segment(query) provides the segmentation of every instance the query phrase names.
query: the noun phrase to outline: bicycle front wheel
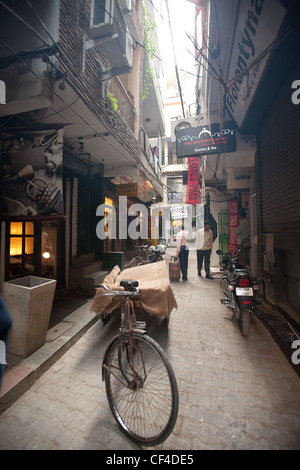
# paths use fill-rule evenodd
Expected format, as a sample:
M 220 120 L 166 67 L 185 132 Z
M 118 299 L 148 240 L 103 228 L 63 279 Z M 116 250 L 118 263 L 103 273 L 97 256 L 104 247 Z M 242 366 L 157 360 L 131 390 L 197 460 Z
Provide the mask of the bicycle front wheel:
M 108 401 L 114 417 L 121 428 L 131 439 L 145 446 L 154 446 L 164 441 L 171 433 L 176 422 L 178 411 L 178 390 L 175 375 L 171 365 L 164 351 L 154 340 L 145 334 L 133 333 L 122 337 L 121 341 L 113 343 L 107 357 L 105 371 L 105 382 Z
M 138 266 L 138 265 L 140 261 L 138 257 L 133 257 L 135 258 L 132 258 L 130 262 L 128 268 L 129 266 L 129 268 Z

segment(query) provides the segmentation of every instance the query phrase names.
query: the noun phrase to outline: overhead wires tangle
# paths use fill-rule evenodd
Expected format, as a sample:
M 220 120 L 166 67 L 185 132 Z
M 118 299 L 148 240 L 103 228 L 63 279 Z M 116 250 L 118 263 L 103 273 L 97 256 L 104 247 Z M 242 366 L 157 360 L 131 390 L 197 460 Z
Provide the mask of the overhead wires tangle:
M 134 156 L 126 146 L 122 143 L 123 147 L 132 155 L 133 161 L 119 149 L 113 145 L 111 141 L 110 141 L 101 134 L 95 130 L 93 126 L 80 115 L 72 106 L 74 102 L 70 104 L 66 103 L 64 99 L 51 88 L 48 83 L 44 80 L 34 71 L 28 66 L 21 56 L 11 49 L 9 45 L 7 44 L 0 37 L 0 42 L 11 52 L 16 59 L 20 62 L 56 96 L 65 106 L 63 110 L 68 108 L 88 126 L 89 126 L 96 135 L 105 141 L 120 154 L 126 158 L 131 164 L 135 160 L 136 165 L 147 177 L 154 186 L 158 184 L 165 187 L 168 191 L 170 189 L 160 181 L 156 175 L 152 175 L 143 164 L 140 159 Z M 75 77 L 88 93 L 88 90 L 78 75 L 62 52 L 45 25 L 34 8 L 28 0 L 26 0 L 28 5 L 33 11 L 54 44 L 57 48 L 57 52 L 66 60 L 71 70 Z M 9 9 L 10 13 L 12 14 L 25 24 L 28 28 L 42 40 L 44 44 L 48 45 L 47 41 L 32 27 L 19 16 L 13 10 Z M 67 77 L 64 77 L 65 81 L 70 85 L 77 95 L 92 112 L 92 110 L 82 94 Z M 49 56 L 44 56 L 45 61 L 58 70 L 57 66 L 49 59 Z M 6 5 L 0 0 L 0 4 L 6 8 Z M 117 136 L 113 134 L 110 129 L 110 133 L 118 140 Z M 60 115 L 59 112 L 55 111 L 56 114 Z M 99 107 L 100 107 L 99 103 L 95 103 Z
M 50 87 L 48 83 L 39 76 L 35 71 L 31 69 L 21 57 L 14 51 L 0 38 L 0 41 L 4 47 L 6 47 L 11 53 L 15 55 L 24 66 L 54 94 L 65 106 L 67 108 L 71 109 L 71 111 L 89 127 L 91 128 L 95 135 L 96 135 L 102 139 L 118 152 L 120 154 L 126 158 L 130 163 L 135 163 L 124 154 L 121 150 L 114 146 L 114 144 L 101 134 L 85 119 L 71 106 L 75 103 L 67 104 L 65 100 Z M 149 180 L 154 186 L 157 184 L 164 187 L 168 190 L 170 189 L 160 181 L 156 175 L 152 175 L 139 159 L 135 157 L 131 154 L 136 163 L 137 168 L 141 170 L 145 174 Z M 76 93 L 80 93 L 75 86 L 74 90 Z M 85 100 L 83 96 L 79 96 L 83 100 Z M 72 86 L 71 82 L 68 83 Z M 59 112 L 56 113 L 59 115 Z M 125 150 L 129 151 L 128 149 Z
M 166 4 L 168 16 L 169 27 L 170 31 L 171 39 L 173 50 L 174 59 L 175 63 L 175 70 L 177 81 L 179 91 L 180 95 L 181 103 L 182 108 L 183 118 L 185 118 L 185 112 L 184 107 L 183 98 L 180 80 L 177 63 L 175 48 L 173 35 L 171 21 L 170 15 L 169 6 L 168 0 L 166 0 Z

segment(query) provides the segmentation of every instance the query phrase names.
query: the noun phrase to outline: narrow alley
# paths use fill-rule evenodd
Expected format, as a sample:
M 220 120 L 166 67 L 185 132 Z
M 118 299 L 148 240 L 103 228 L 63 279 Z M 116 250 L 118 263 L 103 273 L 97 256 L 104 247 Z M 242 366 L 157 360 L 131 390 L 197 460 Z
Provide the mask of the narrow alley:
M 300 448 L 300 383 L 299 378 L 263 325 L 255 316 L 252 321 L 248 338 L 243 337 L 236 322 L 227 321 L 225 317 L 230 317 L 230 312 L 220 302 L 221 292 L 218 279 L 211 280 L 197 277 L 195 251 L 190 250 L 188 282 L 172 282 L 179 309 L 172 311 L 168 329 L 155 318 L 147 317 L 148 333 L 161 344 L 171 361 L 177 378 L 179 391 L 179 410 L 177 422 L 172 433 L 164 443 L 154 449 L 159 451 L 234 450 L 288 450 Z M 118 327 L 118 315 L 113 315 L 105 325 L 100 320 L 95 324 L 9 408 L 0 417 L 0 449 L 98 450 L 115 451 L 143 450 L 126 438 L 118 428 L 109 409 L 104 384 L 101 380 L 101 362 L 105 348 Z M 168 249 L 167 258 L 172 254 L 172 249 Z

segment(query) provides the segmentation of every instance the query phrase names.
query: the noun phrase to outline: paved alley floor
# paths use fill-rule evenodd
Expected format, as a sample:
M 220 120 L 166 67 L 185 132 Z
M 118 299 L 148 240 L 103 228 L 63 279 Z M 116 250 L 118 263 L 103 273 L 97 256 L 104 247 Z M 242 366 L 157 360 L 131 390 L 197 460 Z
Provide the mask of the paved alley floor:
M 173 432 L 165 442 L 154 449 L 158 450 L 260 450 L 300 449 L 300 380 L 261 322 L 255 316 L 251 323 L 249 337 L 243 337 L 236 322 L 225 320 L 232 314 L 219 302 L 222 295 L 218 280 L 207 280 L 196 275 L 196 252 L 190 251 L 188 282 L 171 282 L 178 304 L 178 309 L 172 312 L 168 329 L 155 318 L 147 318 L 148 334 L 161 344 L 171 361 L 177 379 L 179 391 L 179 409 L 178 418 Z M 101 362 L 106 347 L 118 328 L 119 319 L 113 314 L 106 325 L 99 321 L 94 325 L 51 367 L 37 380 L 31 388 L 0 416 L 0 449 L 34 449 L 65 450 L 69 449 L 134 450 L 141 450 L 120 432 L 111 414 L 107 401 L 104 384 L 101 379 Z

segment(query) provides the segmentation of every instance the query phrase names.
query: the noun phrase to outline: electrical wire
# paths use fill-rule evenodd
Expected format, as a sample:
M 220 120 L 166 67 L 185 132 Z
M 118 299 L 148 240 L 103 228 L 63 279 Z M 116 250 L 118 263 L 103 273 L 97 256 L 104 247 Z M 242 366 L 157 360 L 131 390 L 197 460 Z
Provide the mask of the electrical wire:
M 173 52 L 175 64 L 175 70 L 177 81 L 179 91 L 180 95 L 181 103 L 182 108 L 183 118 L 185 118 L 185 113 L 183 99 L 180 81 L 178 70 L 176 55 L 174 41 L 172 29 L 171 22 L 169 7 L 168 0 L 166 0 L 166 4 L 168 16 L 169 26 L 171 36 L 171 40 L 173 49 Z
M 18 56 L 18 54 L 14 51 L 0 38 L 0 42 L 13 54 L 18 57 L 20 62 L 22 62 L 25 67 L 38 79 L 60 100 L 65 104 L 66 108 L 70 108 L 72 112 L 78 116 L 86 125 L 92 129 L 97 136 L 101 138 L 113 148 L 120 154 L 126 158 L 130 163 L 134 162 L 127 157 L 121 150 L 116 147 L 107 139 L 104 136 L 94 129 L 92 125 L 87 121 L 71 107 L 72 106 L 68 104 L 51 88 L 47 82 L 43 80 L 40 76 L 27 65 L 22 58 Z M 145 174 L 153 186 L 158 185 L 168 189 L 168 187 L 161 182 L 156 175 L 152 175 L 148 170 L 137 157 L 135 157 L 131 154 L 135 161 L 136 161 L 137 167 L 140 170 Z M 131 151 L 123 144 L 124 148 L 129 152 Z M 80 98 L 83 99 L 83 97 Z
M 31 8 L 35 15 L 41 23 L 43 27 L 49 36 L 52 41 L 55 42 L 48 29 L 29 0 L 25 0 L 30 8 Z M 78 75 L 69 62 L 65 56 L 59 48 L 61 56 L 67 61 L 67 65 L 71 68 L 72 71 L 79 80 L 81 84 L 86 89 L 87 93 L 88 91 Z M 102 7 L 107 14 L 116 21 L 108 11 L 103 7 Z M 140 43 L 131 35 L 132 38 L 141 46 L 145 49 L 145 47 Z M 127 30 L 125 27 L 125 32 L 129 34 L 130 34 Z M 120 27 L 124 29 L 122 25 L 118 23 Z M 143 166 L 144 171 L 147 169 Z M 159 183 L 162 184 L 162 182 Z
M 16 17 L 31 30 L 34 34 L 38 36 L 41 41 L 46 45 L 48 45 L 47 41 L 30 25 L 14 11 L 10 8 L 4 3 L 0 0 L 0 5 Z
M 71 65 L 68 60 L 62 52 L 59 47 L 55 42 L 48 29 L 34 8 L 29 0 L 26 0 L 28 5 L 32 10 L 35 14 L 39 20 L 52 41 L 57 47 L 60 54 L 62 58 L 66 61 L 67 65 Z M 47 42 L 39 33 L 12 10 L 5 5 L 1 0 L 0 4 L 8 10 L 27 26 L 31 30 L 47 45 Z M 138 164 L 138 167 L 141 166 L 143 171 L 146 173 L 149 179 L 152 179 L 153 175 L 148 172 L 148 171 L 140 161 L 140 160 L 133 156 Z M 72 108 L 72 104 L 67 104 L 62 100 L 65 105 L 61 112 L 66 109 L 69 108 L 82 119 L 83 118 L 77 114 Z M 71 67 L 74 75 L 85 89 L 85 85 L 83 84 L 75 70 Z M 13 51 L 12 52 L 16 58 L 20 61 L 26 66 L 26 65 L 20 56 Z M 108 144 L 115 148 L 111 143 L 101 135 L 98 137 L 100 137 L 107 141 Z M 166 186 L 155 176 L 159 184 L 165 186 L 165 188 L 170 189 Z M 119 149 L 115 149 L 120 153 L 128 159 L 132 163 L 128 157 L 122 153 Z M 80 96 L 83 100 L 82 94 L 75 88 L 76 93 L 81 95 Z M 200 76 L 199 75 L 191 73 L 182 69 L 179 69 L 196 76 Z M 134 38 L 139 45 L 145 49 L 145 47 Z M 49 60 L 50 65 L 54 66 L 54 64 Z M 89 123 L 84 120 L 86 124 L 91 127 Z M 41 80 L 41 78 L 35 74 L 37 78 Z M 61 99 L 61 97 L 55 93 L 58 98 Z M 74 87 L 72 83 L 69 83 L 70 86 Z M 7 45 L 3 41 L 2 43 L 7 47 Z M 30 68 L 29 69 L 33 74 L 34 72 Z M 156 56 L 159 60 L 163 60 L 157 56 Z M 59 112 L 55 111 L 56 112 L 59 116 Z M 130 34 L 126 29 L 124 30 Z M 128 149 L 124 146 L 128 152 Z M 47 86 L 45 82 L 43 83 Z

